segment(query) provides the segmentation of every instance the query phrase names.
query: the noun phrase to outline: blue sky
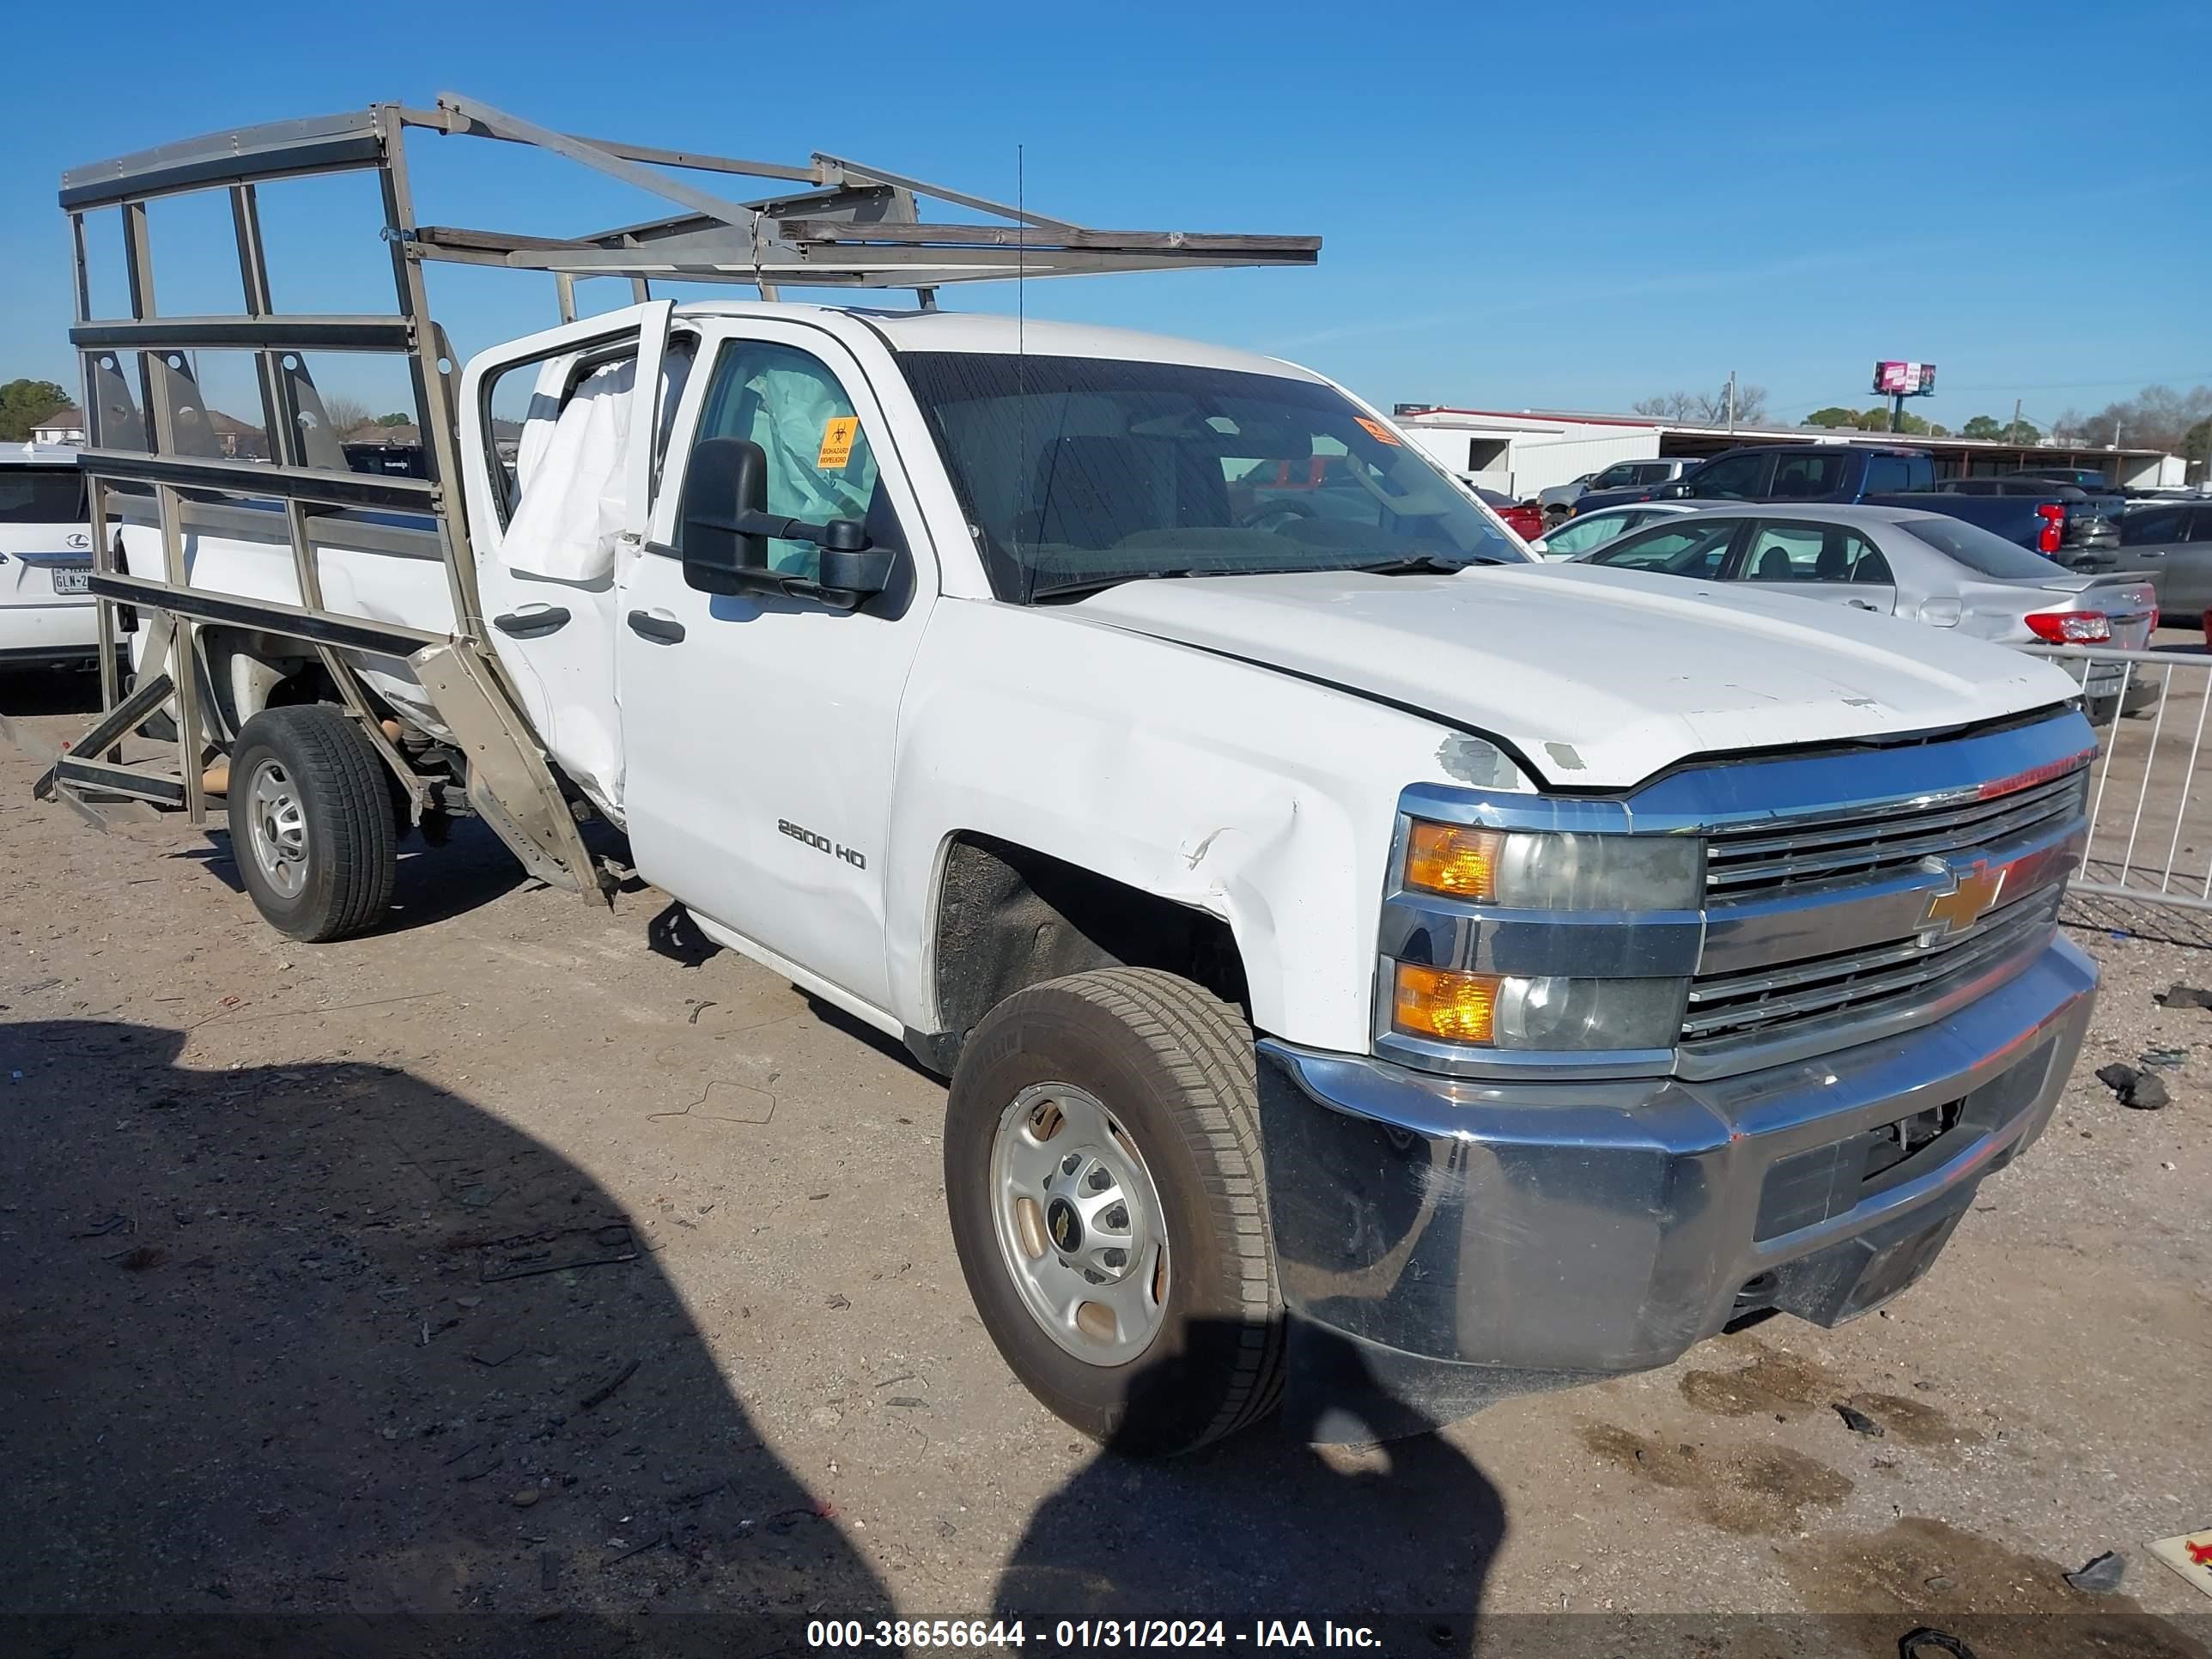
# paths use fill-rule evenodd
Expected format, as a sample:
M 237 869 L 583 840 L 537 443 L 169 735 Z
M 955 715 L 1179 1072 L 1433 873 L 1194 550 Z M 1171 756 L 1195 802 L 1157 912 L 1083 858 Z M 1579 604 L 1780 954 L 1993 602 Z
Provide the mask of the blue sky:
M 1638 396 L 1743 376 L 1785 417 L 1832 402 L 1864 405 L 1875 357 L 1935 361 L 1942 394 L 1917 407 L 1936 420 L 2093 408 L 2151 381 L 2212 381 L 2212 129 L 2203 97 L 2212 7 L 2171 4 L 1553 5 L 918 4 L 686 7 L 465 4 L 265 9 L 112 2 L 94 9 L 34 6 L 9 24 L 21 85 L 52 90 L 42 113 L 19 104 L 0 191 L 0 380 L 36 374 L 73 388 L 66 230 L 53 195 L 63 167 L 228 125 L 459 91 L 567 130 L 791 161 L 817 148 L 989 194 L 1012 195 L 1018 143 L 1033 207 L 1100 226 L 1318 233 L 1327 239 L 1317 269 L 1127 276 L 1030 285 L 1030 313 L 1152 328 L 1298 358 L 1380 401 L 1621 410 Z M 423 135 L 416 141 L 421 219 L 563 234 L 653 216 L 651 198 L 504 148 Z M 366 310 L 389 292 L 370 199 L 353 179 L 271 187 L 264 203 L 281 306 Z M 222 203 L 155 206 L 165 311 L 234 308 L 237 291 Z M 553 321 L 550 278 L 436 270 L 433 301 L 463 355 Z M 398 384 L 319 361 L 325 387 L 397 407 Z M 114 226 L 94 222 L 101 300 L 122 309 Z M 208 370 L 212 402 L 255 414 L 221 366 Z M 949 293 L 949 305 L 1008 309 L 1010 289 Z

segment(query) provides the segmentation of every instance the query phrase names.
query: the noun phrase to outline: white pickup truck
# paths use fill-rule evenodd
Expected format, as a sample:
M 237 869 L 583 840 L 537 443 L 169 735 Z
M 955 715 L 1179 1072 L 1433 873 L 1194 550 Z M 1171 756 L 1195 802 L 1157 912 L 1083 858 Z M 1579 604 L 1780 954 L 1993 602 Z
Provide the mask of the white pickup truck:
M 1628 572 L 1536 563 L 1375 409 L 1289 363 L 1144 335 L 936 311 L 652 301 L 500 345 L 466 363 L 451 411 L 462 496 L 426 518 L 330 507 L 342 486 L 96 447 L 87 457 L 120 538 L 94 591 L 165 617 L 132 637 L 192 644 L 200 727 L 253 902 L 283 932 L 312 939 L 378 925 L 408 823 L 471 803 L 514 830 L 479 784 L 499 745 L 456 725 L 454 645 L 479 633 L 439 555 L 464 532 L 487 647 L 572 811 L 620 826 L 636 867 L 720 940 L 888 1034 L 949 1079 L 943 1174 L 960 1262 L 990 1335 L 1036 1397 L 1079 1428 L 1137 1452 L 1193 1447 L 1267 1412 L 1288 1379 L 1376 1434 L 1448 1419 L 1504 1395 L 1661 1366 L 1735 1320 L 1775 1309 L 1828 1324 L 1868 1311 L 1925 1272 L 1986 1178 L 2040 1133 L 2082 1041 L 2096 975 L 2057 927 L 2062 884 L 2079 854 L 2090 732 L 2057 667 L 1904 623 Z M 283 511 L 197 497 L 204 483 L 318 497 L 307 593 Z M 57 769 L 77 797 L 130 785 L 87 757 Z M 80 331 L 93 355 L 131 337 L 122 323 Z M 492 417 L 527 415 L 511 465 Z

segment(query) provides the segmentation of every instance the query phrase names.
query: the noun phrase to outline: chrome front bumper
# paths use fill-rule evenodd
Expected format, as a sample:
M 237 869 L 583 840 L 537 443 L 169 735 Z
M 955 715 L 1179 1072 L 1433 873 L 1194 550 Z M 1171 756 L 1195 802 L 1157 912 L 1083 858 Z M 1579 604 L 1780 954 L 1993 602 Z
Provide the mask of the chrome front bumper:
M 1426 1368 L 1487 1375 L 1493 1395 L 1663 1365 L 1740 1314 L 1770 1306 L 1829 1325 L 1868 1310 L 1917 1279 L 1941 1249 L 1979 1183 L 2041 1133 L 2074 1063 L 2094 1003 L 2095 966 L 2072 944 L 2057 939 L 2025 969 L 1942 1024 L 1803 1061 L 1717 1079 L 1495 1083 L 1419 1073 L 1385 1061 L 1304 1050 L 1268 1038 L 1259 1044 L 1262 1126 L 1280 1284 L 1298 1320 L 1364 1354 L 1376 1378 Z

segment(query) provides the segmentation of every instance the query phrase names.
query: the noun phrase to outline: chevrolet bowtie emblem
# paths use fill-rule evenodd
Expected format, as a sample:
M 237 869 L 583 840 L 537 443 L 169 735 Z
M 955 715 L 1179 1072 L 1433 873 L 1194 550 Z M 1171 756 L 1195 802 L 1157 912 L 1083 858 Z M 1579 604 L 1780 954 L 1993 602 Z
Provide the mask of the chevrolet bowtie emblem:
M 1996 903 L 2005 884 L 2008 870 L 2004 867 L 1993 867 L 1985 860 L 1978 860 L 1969 867 L 1950 866 L 1951 887 L 1930 896 L 1921 926 L 1940 936 L 1969 928 Z

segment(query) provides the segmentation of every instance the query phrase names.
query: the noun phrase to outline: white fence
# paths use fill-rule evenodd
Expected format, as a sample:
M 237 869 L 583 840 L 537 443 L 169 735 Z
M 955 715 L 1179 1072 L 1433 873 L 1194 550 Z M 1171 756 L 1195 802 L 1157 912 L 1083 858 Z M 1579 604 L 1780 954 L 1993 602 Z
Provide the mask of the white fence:
M 2212 813 L 2197 768 L 2206 746 L 2208 708 L 2212 708 L 2212 655 L 2191 651 L 2130 651 L 2088 647 L 2035 648 L 2065 668 L 2085 687 L 2085 703 L 2100 729 L 2100 750 L 2090 781 L 2090 834 L 2082 867 L 2069 888 L 2074 920 L 2185 943 L 2212 945 Z

